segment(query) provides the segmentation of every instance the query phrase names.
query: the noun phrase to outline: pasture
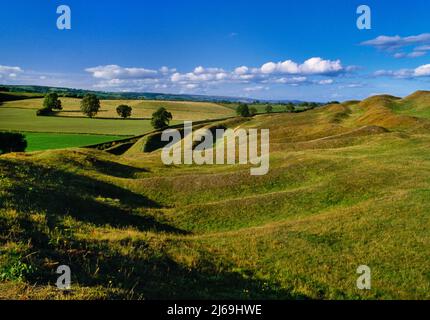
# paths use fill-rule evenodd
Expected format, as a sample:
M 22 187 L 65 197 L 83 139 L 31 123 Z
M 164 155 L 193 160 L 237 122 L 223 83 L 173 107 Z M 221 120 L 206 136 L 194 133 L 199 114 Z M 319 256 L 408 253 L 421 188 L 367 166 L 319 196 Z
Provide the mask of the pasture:
M 0 130 L 5 130 L 25 132 L 40 132 L 63 133 L 97 134 L 106 135 L 111 135 L 122 136 L 139 135 L 153 130 L 149 120 L 133 120 L 111 119 L 100 119 L 56 117 L 36 117 L 36 110 L 24 108 L 23 109 L 0 106 Z M 24 100 L 21 102 L 28 102 L 28 100 Z

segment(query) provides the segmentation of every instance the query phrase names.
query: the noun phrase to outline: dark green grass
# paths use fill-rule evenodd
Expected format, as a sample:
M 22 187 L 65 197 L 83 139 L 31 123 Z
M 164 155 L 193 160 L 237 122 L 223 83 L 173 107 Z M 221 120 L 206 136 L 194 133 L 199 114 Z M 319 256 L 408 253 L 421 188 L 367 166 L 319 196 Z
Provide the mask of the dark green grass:
M 28 133 L 24 132 L 28 145 L 26 151 L 30 152 L 33 151 L 37 151 L 68 148 L 75 147 L 81 147 L 96 144 L 117 140 L 124 139 L 124 136 L 99 135 L 81 134 L 68 134 L 46 133 Z

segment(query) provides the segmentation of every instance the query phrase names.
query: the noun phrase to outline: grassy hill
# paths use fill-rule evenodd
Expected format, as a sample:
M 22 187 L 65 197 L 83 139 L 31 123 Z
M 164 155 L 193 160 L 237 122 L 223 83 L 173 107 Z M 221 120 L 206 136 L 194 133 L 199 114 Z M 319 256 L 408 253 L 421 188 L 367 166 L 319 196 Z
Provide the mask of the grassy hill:
M 98 150 L 75 149 L 4 155 L 0 159 L 0 298 L 118 299 L 149 298 L 351 299 L 430 299 L 430 275 L 428 267 L 430 260 L 430 120 L 427 116 L 429 93 L 418 93 L 404 99 L 388 96 L 376 96 L 365 100 L 327 106 L 302 113 L 262 115 L 249 119 L 236 118 L 212 124 L 230 128 L 270 128 L 270 172 L 264 176 L 250 176 L 248 166 L 230 165 L 166 167 L 161 163 L 159 150 L 143 154 L 142 149 L 147 140 L 141 140 L 122 155 L 116 156 Z M 73 290 L 64 295 L 54 288 L 56 266 L 66 264 L 72 268 Z M 356 268 L 366 264 L 372 269 L 372 291 L 359 291 L 356 286 Z

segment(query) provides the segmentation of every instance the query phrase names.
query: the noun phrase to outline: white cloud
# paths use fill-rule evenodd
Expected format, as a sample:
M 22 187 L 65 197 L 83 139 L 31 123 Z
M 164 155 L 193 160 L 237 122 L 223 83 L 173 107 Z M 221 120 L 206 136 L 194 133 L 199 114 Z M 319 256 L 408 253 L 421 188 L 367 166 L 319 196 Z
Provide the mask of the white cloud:
M 412 51 L 414 52 L 406 53 L 400 52 L 393 55 L 394 57 L 399 59 L 402 58 L 414 58 L 421 57 L 427 54 L 427 52 L 425 51 Z
M 242 67 L 237 67 L 234 71 L 235 74 L 238 75 L 244 75 L 248 73 L 249 72 L 249 68 L 245 66 L 240 66 Z
M 412 36 L 402 37 L 398 35 L 394 36 L 389 36 L 381 35 L 374 39 L 366 41 L 361 43 L 361 45 L 374 47 L 379 50 L 391 52 L 399 50 L 403 48 L 413 47 L 413 51 L 409 53 L 399 52 L 394 53 L 394 58 L 413 58 L 420 57 L 426 54 L 430 49 L 430 33 L 422 33 L 424 34 L 416 35 Z
M 116 65 L 109 65 L 87 68 L 86 71 L 99 81 L 95 86 L 99 88 L 112 88 L 124 90 L 136 90 L 150 87 L 154 89 L 164 88 L 187 90 L 206 89 L 210 86 L 215 87 L 219 84 L 246 85 L 252 90 L 254 88 L 263 87 L 268 84 L 288 85 L 323 84 L 330 84 L 334 81 L 328 80 L 308 79 L 308 77 L 319 76 L 334 76 L 352 71 L 352 67 L 344 68 L 339 60 L 325 60 L 319 57 L 315 57 L 305 61 L 301 64 L 288 60 L 279 63 L 269 62 L 260 67 L 240 66 L 229 71 L 216 67 L 210 67 L 198 66 L 191 71 L 183 73 L 171 68 L 164 66 L 157 70 L 153 70 L 139 67 L 123 67 Z
M 426 77 L 430 76 L 430 64 L 426 64 L 418 67 L 414 69 L 410 69 L 390 70 L 379 70 L 374 73 L 374 76 L 392 77 L 406 79 L 411 78 Z
M 158 76 L 158 71 L 141 68 L 124 68 L 117 65 L 106 65 L 104 66 L 100 66 L 91 68 L 87 68 L 85 71 L 92 73 L 93 77 L 101 79 L 109 80 L 114 79 L 134 79 L 149 78 L 153 78 Z
M 16 78 L 18 74 L 25 72 L 19 67 L 13 66 L 15 67 L 9 66 L 0 65 L 0 76 L 2 76 L 2 78 Z
M 298 64 L 291 60 L 287 60 L 283 62 L 273 63 L 275 62 L 270 62 L 263 64 L 260 69 L 262 74 L 272 74 L 276 73 L 283 74 L 292 74 L 315 75 L 321 75 L 336 74 L 344 71 L 344 69 L 340 61 L 341 60 L 330 61 L 332 60 L 325 60 L 319 57 L 314 57 L 307 60 L 302 64 Z
M 247 92 L 256 92 L 265 90 L 269 90 L 270 89 L 269 87 L 261 86 L 255 86 L 253 87 L 248 87 L 244 88 L 244 91 Z
M 335 82 L 331 79 L 326 79 L 318 81 L 318 84 L 323 85 L 329 85 L 334 83 Z
M 402 69 L 398 70 L 379 70 L 373 73 L 375 74 L 372 75 L 379 77 L 385 77 L 404 78 L 411 78 L 413 75 L 413 70 L 409 69 Z
M 383 50 L 393 50 L 404 47 L 411 46 L 430 44 L 430 33 L 425 33 L 418 35 L 414 36 L 402 37 L 398 35 L 394 36 L 389 36 L 381 35 L 374 39 L 363 42 L 360 44 L 367 46 L 371 46 Z
M 425 76 L 430 76 L 430 64 L 426 64 L 419 67 L 414 70 L 414 75 L 418 77 Z
M 164 66 L 160 68 L 159 71 L 163 74 L 173 73 L 177 71 L 175 68 L 172 68 L 172 69 L 166 66 Z
M 299 77 L 285 77 L 279 78 L 273 81 L 276 83 L 287 84 L 294 84 L 303 83 L 307 81 L 307 77 L 301 76 L 297 76 Z

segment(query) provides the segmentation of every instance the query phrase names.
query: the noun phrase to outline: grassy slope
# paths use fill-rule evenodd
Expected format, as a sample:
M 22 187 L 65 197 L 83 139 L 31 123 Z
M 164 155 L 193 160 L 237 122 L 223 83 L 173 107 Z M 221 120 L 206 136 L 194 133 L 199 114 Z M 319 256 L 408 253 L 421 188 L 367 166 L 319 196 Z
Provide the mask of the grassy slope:
M 382 95 L 357 103 L 330 106 L 300 114 L 263 115 L 235 126 L 271 128 L 271 170 L 267 176 L 251 177 L 248 168 L 240 166 L 190 166 L 170 168 L 160 165 L 159 152 L 144 155 L 136 150 L 120 158 L 90 150 L 51 151 L 27 155 L 8 155 L 0 158 L 0 242 L 2 249 L 0 273 L 7 281 L 0 285 L 0 297 L 31 298 L 191 298 L 348 298 L 361 299 L 384 298 L 430 298 L 430 274 L 427 266 L 430 260 L 430 176 L 430 138 L 429 121 L 396 114 L 393 105 L 403 101 Z M 63 296 L 46 284 L 55 282 L 55 267 L 60 263 L 70 264 L 73 270 L 75 287 L 71 295 Z M 356 289 L 356 268 L 363 264 L 372 267 L 372 290 L 364 292 Z
M 394 111 L 398 113 L 412 116 L 421 117 L 429 119 L 430 117 L 430 95 L 428 91 L 419 91 L 403 99 L 394 105 Z

